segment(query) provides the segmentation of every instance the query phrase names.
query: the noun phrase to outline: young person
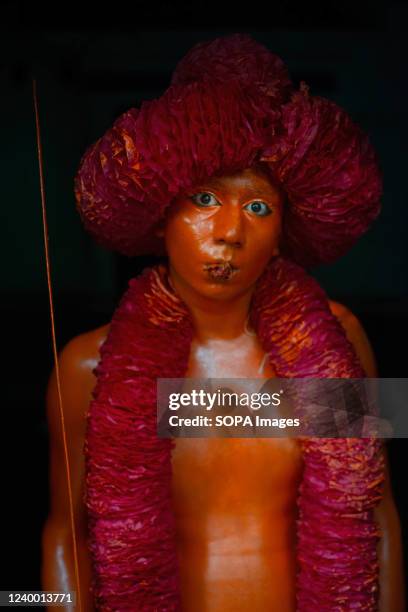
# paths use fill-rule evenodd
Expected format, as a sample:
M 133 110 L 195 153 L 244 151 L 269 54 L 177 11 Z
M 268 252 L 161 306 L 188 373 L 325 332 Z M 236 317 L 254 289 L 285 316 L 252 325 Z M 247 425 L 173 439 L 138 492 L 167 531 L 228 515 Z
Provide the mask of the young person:
M 109 325 L 79 337 L 68 343 L 60 358 L 84 609 L 109 610 L 246 610 L 345 610 L 350 609 L 400 611 L 403 607 L 399 522 L 388 481 L 380 441 L 373 439 L 159 439 L 156 434 L 156 381 L 158 377 L 351 377 L 376 376 L 373 354 L 361 325 L 346 308 L 329 300 L 303 267 L 337 259 L 358 239 L 378 213 L 381 183 L 375 157 L 367 139 L 342 110 L 327 100 L 310 96 L 305 86 L 296 92 L 280 59 L 246 36 L 236 35 L 196 46 L 178 65 L 170 87 L 161 98 L 126 112 L 84 156 L 76 183 L 77 204 L 86 227 L 98 241 L 125 254 L 166 253 L 167 263 L 150 269 L 132 281 Z M 52 508 L 44 533 L 44 589 L 75 588 L 67 493 L 61 482 L 64 467 L 57 411 L 56 383 L 52 376 L 48 397 L 52 455 L 51 462 Z M 86 468 L 82 449 L 86 434 Z

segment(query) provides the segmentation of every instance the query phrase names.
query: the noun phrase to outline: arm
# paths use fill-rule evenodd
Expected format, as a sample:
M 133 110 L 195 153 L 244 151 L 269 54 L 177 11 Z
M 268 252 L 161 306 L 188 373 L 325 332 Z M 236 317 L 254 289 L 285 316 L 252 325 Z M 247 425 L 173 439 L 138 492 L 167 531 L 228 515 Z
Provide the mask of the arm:
M 75 521 L 82 608 L 84 612 L 92 612 L 93 607 L 90 589 L 91 575 L 91 564 L 87 548 L 86 509 L 83 501 L 84 491 L 84 467 L 83 448 L 86 425 L 86 415 L 95 381 L 92 371 L 98 360 L 98 348 L 106 330 L 103 328 L 74 339 L 64 349 L 59 358 L 62 397 L 70 468 L 70 473 Z M 77 591 L 76 585 L 68 491 L 55 371 L 51 375 L 47 391 L 47 411 L 50 440 L 50 512 L 43 531 L 43 549 L 42 582 L 44 590 L 63 592 L 68 590 Z M 76 609 L 72 606 L 66 609 L 70 611 Z
M 386 456 L 386 467 L 385 480 L 382 499 L 375 510 L 375 517 L 381 532 L 381 537 L 378 547 L 378 557 L 380 565 L 380 612 L 405 612 L 405 604 L 403 562 L 400 522 L 391 487 L 388 463 Z M 368 377 L 376 378 L 378 374 L 373 351 L 363 328 L 357 318 L 347 308 L 335 302 L 330 302 L 331 309 L 342 325 L 349 340 L 352 344 Z

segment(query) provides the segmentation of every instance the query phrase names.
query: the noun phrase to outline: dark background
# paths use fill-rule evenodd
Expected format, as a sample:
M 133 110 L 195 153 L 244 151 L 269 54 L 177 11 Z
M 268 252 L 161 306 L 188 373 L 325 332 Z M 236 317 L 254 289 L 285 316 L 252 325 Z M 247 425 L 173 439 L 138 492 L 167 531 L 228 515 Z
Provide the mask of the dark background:
M 43 248 L 34 119 L 31 92 L 31 77 L 36 76 L 40 106 L 58 345 L 62 346 L 73 336 L 108 322 L 128 277 L 137 274 L 147 261 L 121 259 L 96 247 L 82 229 L 74 206 L 72 180 L 84 149 L 101 135 L 120 113 L 146 99 L 158 97 L 168 85 L 173 67 L 194 43 L 234 32 L 247 32 L 285 60 L 295 82 L 306 80 L 314 94 L 326 96 L 341 104 L 369 134 L 378 151 L 385 178 L 383 213 L 370 231 L 349 254 L 333 265 L 313 271 L 331 298 L 346 304 L 359 316 L 373 344 L 382 377 L 407 377 L 406 358 L 408 318 L 407 213 L 407 116 L 406 47 L 407 9 L 404 3 L 330 1 L 315 7 L 309 3 L 222 4 L 215 2 L 177 0 L 90 5 L 77 2 L 48 6 L 33 2 L 5 2 L 0 7 L 2 172 L 2 273 L 1 294 L 4 386 L 6 390 L 2 435 L 3 442 L 2 551 L 6 563 L 1 574 L 0 589 L 39 589 L 40 531 L 47 512 L 47 431 L 44 409 L 44 391 L 52 365 L 51 342 Z M 389 445 L 394 490 L 406 537 L 407 496 L 405 489 L 406 440 L 393 440 Z

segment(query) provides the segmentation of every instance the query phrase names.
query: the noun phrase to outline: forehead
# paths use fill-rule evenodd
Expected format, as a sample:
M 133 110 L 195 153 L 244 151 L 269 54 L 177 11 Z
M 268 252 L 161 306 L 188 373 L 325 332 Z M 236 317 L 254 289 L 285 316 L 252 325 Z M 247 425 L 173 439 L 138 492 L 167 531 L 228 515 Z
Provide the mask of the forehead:
M 236 173 L 219 176 L 215 176 L 200 182 L 195 185 L 196 188 L 205 189 L 212 189 L 226 192 L 235 191 L 243 192 L 248 195 L 259 195 L 259 193 L 265 193 L 271 195 L 276 195 L 280 193 L 280 189 L 272 180 L 267 172 L 257 167 L 245 169 Z

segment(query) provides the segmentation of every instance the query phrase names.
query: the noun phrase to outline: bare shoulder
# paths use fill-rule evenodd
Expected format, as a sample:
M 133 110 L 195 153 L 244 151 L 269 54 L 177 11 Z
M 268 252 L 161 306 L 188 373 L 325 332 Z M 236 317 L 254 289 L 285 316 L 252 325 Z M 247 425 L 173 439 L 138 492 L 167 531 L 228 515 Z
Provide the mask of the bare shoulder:
M 75 427 L 78 422 L 82 420 L 87 411 L 96 381 L 93 371 L 99 360 L 99 352 L 109 330 L 109 324 L 98 328 L 75 337 L 67 343 L 60 353 L 58 359 L 61 389 L 61 394 L 65 416 L 68 425 Z M 50 377 L 47 392 L 47 408 L 49 423 L 52 429 L 52 423 L 56 424 L 59 418 L 59 397 L 55 368 L 54 368 Z
M 79 335 L 70 340 L 64 347 L 59 356 L 59 360 L 60 368 L 76 370 L 80 373 L 91 372 L 99 360 L 99 354 L 100 348 L 106 338 L 109 329 L 109 325 L 105 325 L 85 333 Z
M 377 368 L 374 353 L 366 333 L 359 319 L 344 305 L 335 301 L 329 300 L 329 306 L 333 315 L 338 319 L 344 330 L 348 339 L 353 346 L 368 377 L 377 377 Z

